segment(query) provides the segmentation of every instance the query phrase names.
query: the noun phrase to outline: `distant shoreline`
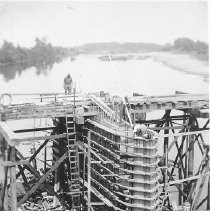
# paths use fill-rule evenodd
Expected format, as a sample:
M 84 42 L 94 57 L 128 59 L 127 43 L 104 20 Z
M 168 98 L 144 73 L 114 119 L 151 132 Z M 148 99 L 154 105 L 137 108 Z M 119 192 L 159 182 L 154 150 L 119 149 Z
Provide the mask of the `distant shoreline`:
M 208 66 L 208 62 L 199 60 L 199 59 L 194 58 L 189 55 L 185 54 L 174 53 L 166 52 L 155 52 L 151 53 L 146 53 L 142 55 L 145 60 L 145 58 L 150 58 L 154 60 L 155 61 L 163 63 L 164 65 L 169 67 L 175 70 L 183 72 L 187 74 L 190 74 L 203 76 L 205 82 L 209 82 L 209 75 Z M 141 60 L 141 56 L 137 58 Z
M 112 61 L 121 61 L 125 62 L 130 60 L 132 59 L 143 60 L 152 59 L 157 62 L 159 62 L 163 64 L 168 67 L 172 68 L 172 69 L 186 73 L 186 74 L 199 75 L 203 77 L 205 82 L 209 82 L 208 62 L 206 61 L 201 60 L 195 57 L 185 53 L 173 52 L 145 52 L 139 53 L 141 52 L 133 54 L 128 53 L 124 53 L 116 54 L 111 55 Z M 99 56 L 98 59 L 102 61 L 109 61 L 109 59 L 108 55 L 104 55 L 106 56 Z

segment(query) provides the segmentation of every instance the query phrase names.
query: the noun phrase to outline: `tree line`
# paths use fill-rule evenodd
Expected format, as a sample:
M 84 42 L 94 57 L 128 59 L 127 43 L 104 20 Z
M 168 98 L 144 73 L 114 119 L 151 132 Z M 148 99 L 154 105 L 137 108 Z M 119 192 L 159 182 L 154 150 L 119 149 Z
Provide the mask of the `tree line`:
M 193 55 L 200 59 L 204 60 L 208 60 L 209 56 L 209 47 L 207 43 L 199 41 L 194 42 L 194 41 L 189 38 L 177 38 L 172 45 L 169 43 L 165 44 L 162 49 L 165 51 L 174 51 L 181 52 Z
M 136 43 L 132 42 L 122 43 L 117 42 L 95 43 L 90 43 L 79 46 L 73 48 L 69 48 L 57 47 L 53 46 L 44 39 L 35 38 L 35 45 L 31 48 L 16 46 L 12 43 L 4 40 L 2 47 L 0 49 L 0 65 L 5 64 L 27 64 L 27 66 L 46 66 L 46 65 L 61 61 L 64 57 L 71 56 L 75 56 L 78 54 L 105 53 L 103 52 L 116 53 L 142 52 L 163 51 L 172 51 L 181 52 L 193 55 L 200 59 L 204 60 L 208 60 L 209 55 L 208 44 L 200 41 L 195 42 L 189 38 L 179 38 L 175 40 L 173 44 L 168 43 L 164 45 L 159 45 L 152 43 Z
M 36 38 L 35 41 L 35 45 L 31 48 L 21 47 L 18 45 L 16 46 L 12 43 L 5 40 L 3 43 L 2 47 L 0 49 L 0 63 L 3 64 L 16 64 L 25 63 L 29 64 L 30 67 L 34 64 L 41 63 L 51 63 L 59 60 L 67 56 L 68 56 L 68 50 L 67 48 L 59 47 L 52 46 L 52 44 L 47 42 L 45 39 Z
M 79 52 L 88 54 L 101 53 L 111 53 L 115 54 L 120 53 L 128 53 L 149 52 L 154 52 L 169 51 L 188 54 L 193 55 L 197 58 L 204 60 L 208 60 L 209 52 L 209 47 L 207 43 L 199 41 L 194 42 L 194 41 L 189 38 L 179 38 L 174 41 L 173 44 L 169 43 L 168 43 L 164 45 L 160 45 L 153 43 L 131 42 L 120 43 L 118 42 L 110 42 L 88 43 L 81 46 L 76 47 L 77 51 Z

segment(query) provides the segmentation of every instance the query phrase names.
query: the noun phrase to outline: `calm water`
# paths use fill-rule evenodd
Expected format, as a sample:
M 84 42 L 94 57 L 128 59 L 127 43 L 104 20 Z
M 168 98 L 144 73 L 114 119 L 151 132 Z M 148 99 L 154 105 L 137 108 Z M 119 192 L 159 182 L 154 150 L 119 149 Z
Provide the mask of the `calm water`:
M 63 92 L 63 80 L 66 75 L 70 73 L 77 86 L 77 91 L 90 92 L 104 91 L 110 93 L 111 95 L 120 94 L 120 90 L 111 65 L 110 62 L 101 61 L 97 59 L 97 56 L 84 56 L 80 56 L 73 62 L 69 59 L 67 59 L 61 63 L 54 65 L 50 71 L 50 69 L 37 72 L 36 68 L 31 68 L 13 75 L 13 79 L 5 81 L 3 76 L 0 74 L 0 93 L 26 93 Z M 124 95 L 132 95 L 133 92 L 150 95 L 157 95 L 174 94 L 176 90 L 190 93 L 208 93 L 208 83 L 203 81 L 203 76 L 190 75 L 173 69 L 151 59 L 141 60 L 132 59 L 127 61 L 113 61 Z M 20 124 L 15 121 L 9 123 L 13 128 L 18 129 L 26 127 L 28 128 L 42 126 L 46 126 L 51 124 L 51 120 L 43 120 L 25 120 Z M 20 150 L 27 155 L 31 147 L 32 146 L 28 145 L 20 148 Z M 196 169 L 202 157 L 198 155 L 195 160 L 199 161 L 195 163 Z M 158 112 L 153 114 L 153 118 L 156 116 L 161 117 L 163 113 Z M 171 151 L 170 156 L 173 157 L 175 152 Z M 38 136 L 39 132 L 35 134 L 31 134 L 31 136 Z M 200 120 L 201 125 L 203 125 L 205 121 Z M 40 159 L 43 155 L 43 151 L 41 151 Z M 41 143 L 36 143 L 37 148 Z M 162 146 L 160 146 L 160 152 L 161 150 Z
M 33 68 L 28 69 L 20 73 L 17 72 L 14 79 L 5 82 L 3 76 L 0 74 L 0 93 L 6 92 L 11 93 L 29 93 L 52 92 L 63 92 L 63 80 L 67 73 L 70 73 L 74 81 L 76 81 L 77 89 L 86 92 L 94 92 L 102 90 L 114 94 L 120 94 L 119 88 L 110 62 L 107 62 L 98 60 L 96 56 L 83 56 L 78 57 L 75 61 L 72 62 L 68 59 L 58 64 L 54 64 L 51 70 L 42 70 L 41 74 L 37 74 L 37 70 Z M 191 93 L 208 93 L 208 83 L 204 82 L 201 76 L 190 75 L 173 69 L 151 59 L 141 60 L 132 59 L 127 61 L 114 61 L 113 63 L 116 69 L 123 91 L 125 95 L 130 95 L 135 92 L 151 95 L 155 95 L 174 94 L 176 90 Z

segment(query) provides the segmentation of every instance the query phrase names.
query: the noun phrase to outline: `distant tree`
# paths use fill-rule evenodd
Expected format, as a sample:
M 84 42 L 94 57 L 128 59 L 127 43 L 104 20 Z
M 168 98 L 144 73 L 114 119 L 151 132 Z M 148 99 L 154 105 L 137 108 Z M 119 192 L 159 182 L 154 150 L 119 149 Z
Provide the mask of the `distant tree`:
M 163 45 L 162 50 L 165 51 L 170 51 L 172 49 L 172 45 L 169 43 L 165 43 L 167 44 Z
M 12 44 L 14 43 L 11 43 L 5 40 L 3 43 L 2 47 L 0 51 L 0 62 L 5 63 L 12 63 L 16 61 L 17 59 L 18 61 L 18 54 L 14 45 Z
M 178 50 L 184 51 L 188 51 L 189 52 L 194 50 L 195 46 L 194 40 L 193 42 L 190 38 L 178 38 L 180 39 L 176 39 L 174 42 L 174 48 Z
M 197 53 L 200 54 L 204 54 L 208 53 L 208 45 L 206 43 L 199 41 L 198 40 L 195 44 L 194 48 Z

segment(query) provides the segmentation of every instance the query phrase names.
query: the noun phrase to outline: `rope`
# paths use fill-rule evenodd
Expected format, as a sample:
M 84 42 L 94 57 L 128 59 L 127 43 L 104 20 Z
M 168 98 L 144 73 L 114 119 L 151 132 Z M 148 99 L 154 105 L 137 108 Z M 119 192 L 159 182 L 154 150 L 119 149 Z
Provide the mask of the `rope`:
M 116 69 L 112 61 L 110 54 L 108 54 L 111 65 L 114 73 L 114 75 L 118 84 L 119 90 L 120 88 L 121 97 L 123 100 L 123 104 L 124 102 L 126 112 L 129 120 L 129 122 L 132 128 L 133 128 L 133 125 L 130 114 L 128 110 L 127 106 L 123 92 L 119 79 L 117 75 Z

